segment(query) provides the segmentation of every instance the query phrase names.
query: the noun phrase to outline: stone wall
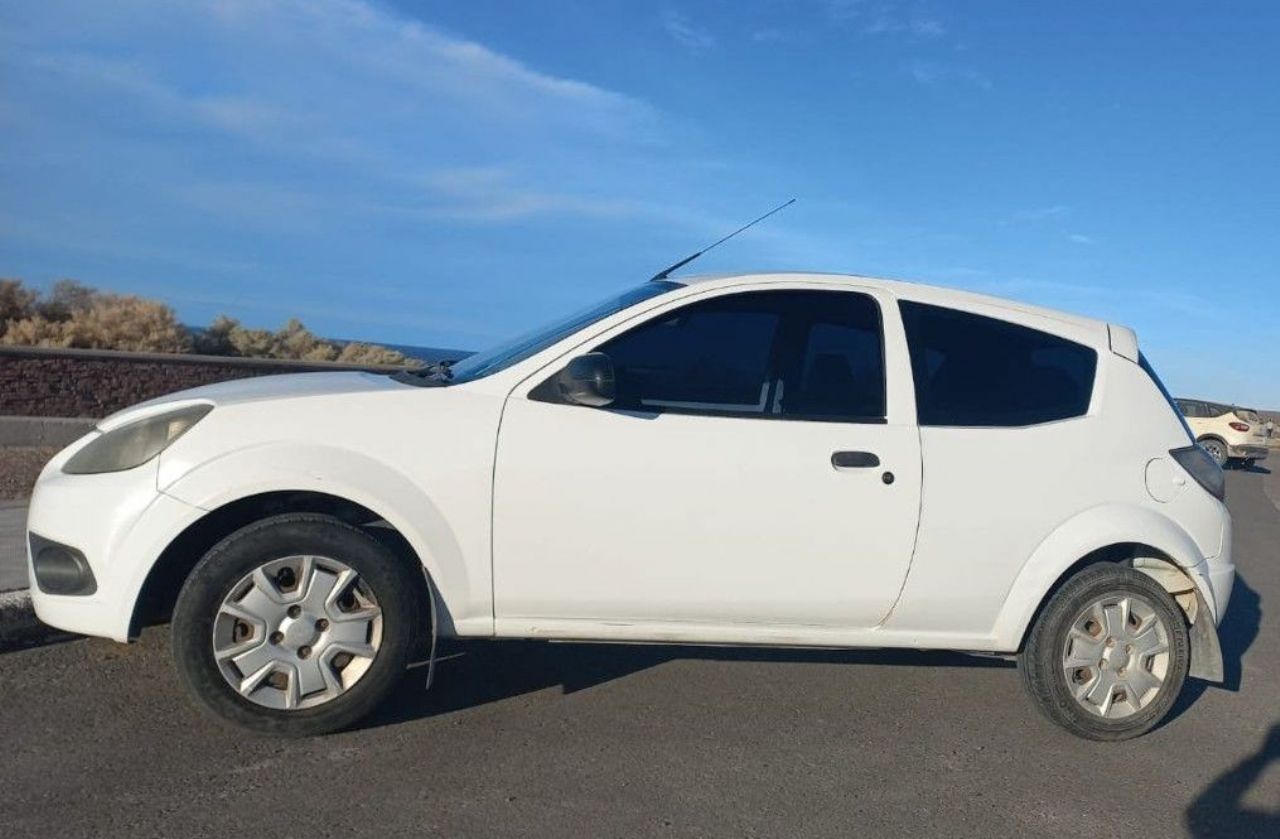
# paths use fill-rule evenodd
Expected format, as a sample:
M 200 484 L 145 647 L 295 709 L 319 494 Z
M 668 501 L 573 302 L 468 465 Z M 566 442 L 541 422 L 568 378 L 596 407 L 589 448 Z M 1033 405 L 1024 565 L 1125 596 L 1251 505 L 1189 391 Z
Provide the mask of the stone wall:
M 397 367 L 355 366 L 325 362 L 306 362 L 202 356 L 18 347 L 0 347 L 0 415 L 51 417 L 102 417 L 132 404 L 180 390 L 221 381 L 272 374 L 317 371 L 366 370 L 389 373 Z

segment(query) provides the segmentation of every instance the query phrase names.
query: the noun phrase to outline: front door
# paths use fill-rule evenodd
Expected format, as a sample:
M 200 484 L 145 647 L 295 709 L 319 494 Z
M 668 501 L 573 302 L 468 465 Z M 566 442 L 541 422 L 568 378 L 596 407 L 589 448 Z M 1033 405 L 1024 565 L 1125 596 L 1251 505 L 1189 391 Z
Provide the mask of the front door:
M 676 306 L 585 349 L 609 354 L 617 374 L 617 400 L 605 409 L 542 401 L 528 392 L 560 367 L 548 368 L 509 397 L 498 438 L 493 527 L 495 617 L 504 625 L 535 633 L 544 622 L 563 634 L 565 621 L 634 626 L 672 624 L 707 627 L 740 625 L 862 628 L 875 626 L 888 614 L 902 586 L 914 546 L 921 485 L 920 441 L 913 417 L 887 415 L 884 317 L 893 317 L 892 355 L 903 352 L 896 310 L 884 313 L 874 297 L 849 290 L 742 290 Z

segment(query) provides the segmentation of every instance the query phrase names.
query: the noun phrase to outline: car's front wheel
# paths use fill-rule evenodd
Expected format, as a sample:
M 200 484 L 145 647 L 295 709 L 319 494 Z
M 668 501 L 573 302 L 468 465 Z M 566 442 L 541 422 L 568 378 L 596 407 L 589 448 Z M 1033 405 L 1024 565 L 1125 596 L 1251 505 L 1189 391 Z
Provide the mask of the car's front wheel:
M 1028 692 L 1048 718 L 1075 734 L 1088 739 L 1114 741 L 1140 736 L 1158 724 L 1171 710 L 1183 686 L 1189 665 L 1189 635 L 1182 610 L 1162 587 L 1150 577 L 1127 566 L 1107 564 L 1087 567 L 1070 579 L 1050 598 L 1032 629 L 1020 657 L 1019 666 Z
M 316 735 L 346 727 L 368 713 L 389 693 L 410 662 L 422 621 L 421 587 L 412 570 L 369 534 L 331 517 L 313 514 L 285 514 L 258 521 L 225 538 L 207 553 L 187 579 L 176 603 L 172 626 L 174 659 L 183 682 L 200 704 L 223 719 L 260 732 L 294 736 Z

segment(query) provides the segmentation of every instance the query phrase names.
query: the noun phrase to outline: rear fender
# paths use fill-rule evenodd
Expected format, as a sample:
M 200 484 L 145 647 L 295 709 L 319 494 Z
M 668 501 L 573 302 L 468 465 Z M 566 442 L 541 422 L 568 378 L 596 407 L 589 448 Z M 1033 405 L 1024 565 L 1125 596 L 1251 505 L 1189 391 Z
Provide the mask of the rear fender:
M 1019 649 L 1031 622 L 1044 600 L 1064 573 L 1083 558 L 1101 549 L 1120 544 L 1146 545 L 1171 561 L 1193 583 L 1198 603 L 1204 607 L 1195 614 L 1183 604 L 1194 624 L 1203 624 L 1216 640 L 1216 609 L 1205 566 L 1205 558 L 1190 535 L 1173 521 L 1160 513 L 1136 505 L 1110 504 L 1089 509 L 1063 523 L 1044 540 L 1023 567 L 1009 591 L 995 624 L 994 633 L 998 649 L 1011 652 Z

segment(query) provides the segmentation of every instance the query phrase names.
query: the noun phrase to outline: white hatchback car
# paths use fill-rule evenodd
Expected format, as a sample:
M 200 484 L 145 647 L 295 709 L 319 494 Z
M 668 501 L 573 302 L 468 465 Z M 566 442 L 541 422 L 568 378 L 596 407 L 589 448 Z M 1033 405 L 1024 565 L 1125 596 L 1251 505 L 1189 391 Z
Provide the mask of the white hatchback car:
M 198 701 L 222 717 L 260 731 L 309 735 L 347 726 L 371 710 L 436 637 L 572 639 L 597 641 L 948 649 L 1018 655 L 1027 688 L 1048 717 L 1080 736 L 1115 741 L 1148 731 L 1169 712 L 1188 675 L 1218 681 L 1223 667 L 1216 632 L 1235 578 L 1222 472 L 1193 440 L 1128 328 L 968 293 L 860 277 L 771 273 L 650 283 L 489 351 L 415 374 L 320 373 L 241 380 L 183 392 L 112 415 L 46 466 L 28 513 L 30 570 L 36 611 L 51 626 L 125 641 L 171 613 L 176 668 Z

